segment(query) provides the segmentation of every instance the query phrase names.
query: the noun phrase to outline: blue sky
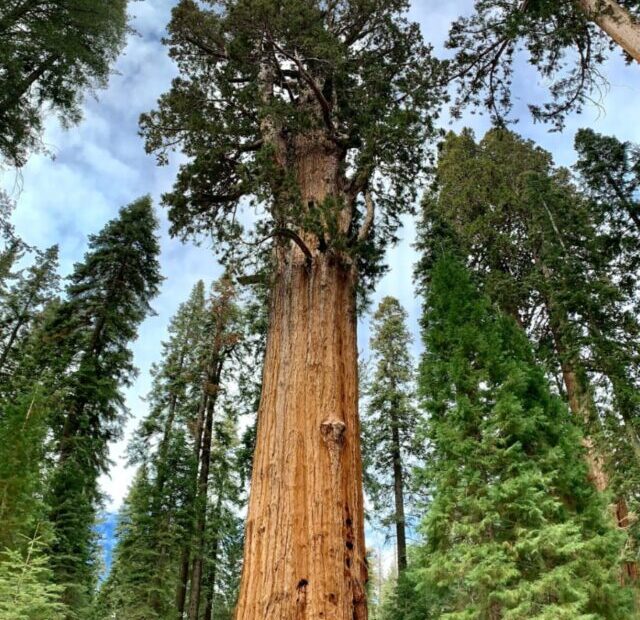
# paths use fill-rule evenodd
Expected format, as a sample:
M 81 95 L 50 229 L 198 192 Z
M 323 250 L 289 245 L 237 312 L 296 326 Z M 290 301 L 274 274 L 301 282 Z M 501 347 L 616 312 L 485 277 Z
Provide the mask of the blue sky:
M 43 247 L 59 242 L 61 251 L 61 272 L 66 275 L 85 251 L 88 234 L 96 232 L 117 213 L 118 208 L 145 194 L 151 194 L 157 206 L 161 193 L 171 188 L 179 158 L 163 169 L 156 167 L 153 157 L 145 155 L 142 142 L 136 132 L 139 113 L 152 109 L 158 96 L 168 88 L 175 70 L 160 42 L 173 0 L 144 0 L 131 3 L 130 11 L 138 34 L 131 36 L 107 90 L 86 99 L 82 125 L 65 132 L 53 118 L 46 124 L 45 141 L 54 156 L 35 155 L 18 175 L 12 170 L 0 171 L 0 185 L 9 191 L 18 204 L 14 219 L 17 231 L 28 243 Z M 640 143 L 640 70 L 637 66 L 626 66 L 617 53 L 602 71 L 610 81 L 610 89 L 602 94 L 601 107 L 591 106 L 581 115 L 571 117 L 563 134 L 548 133 L 545 127 L 531 124 L 524 103 L 544 90 L 537 75 L 525 66 L 514 81 L 514 92 L 522 112 L 517 130 L 553 153 L 558 164 L 569 165 L 573 162 L 573 136 L 578 128 L 588 126 L 597 131 Z M 168 237 L 166 214 L 158 208 L 162 223 L 162 270 L 166 278 L 161 295 L 153 303 L 158 315 L 145 321 L 133 347 L 140 376 L 126 397 L 133 416 L 127 427 L 127 436 L 145 412 L 143 397 L 150 389 L 149 370 L 151 363 L 159 358 L 161 340 L 165 337 L 168 320 L 199 278 L 209 281 L 219 275 L 220 270 L 210 249 L 182 243 Z M 416 354 L 419 350 L 417 328 L 420 300 L 414 295 L 410 272 L 416 257 L 410 245 L 414 238 L 412 221 L 407 219 L 401 243 L 387 253 L 391 272 L 379 283 L 374 300 L 388 294 L 398 297 L 409 312 Z M 425 38 L 440 51 L 452 18 L 471 11 L 472 0 L 414 0 L 410 16 L 421 24 Z M 125 439 L 113 447 L 111 454 L 116 463 L 110 477 L 103 477 L 102 487 L 111 496 L 110 509 L 119 507 L 134 473 L 124 467 Z M 470 114 L 451 127 L 472 126 L 480 136 L 489 126 L 488 119 Z M 366 351 L 368 336 L 368 317 L 362 317 L 359 336 L 361 349 Z

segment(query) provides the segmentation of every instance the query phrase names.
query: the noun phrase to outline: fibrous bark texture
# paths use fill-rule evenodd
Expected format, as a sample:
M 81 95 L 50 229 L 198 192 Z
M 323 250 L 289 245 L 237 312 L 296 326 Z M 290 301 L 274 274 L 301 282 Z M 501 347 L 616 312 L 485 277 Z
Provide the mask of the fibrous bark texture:
M 640 63 L 640 25 L 626 9 L 613 0 L 578 0 L 578 4 L 584 11 L 605 32 L 636 61 Z
M 366 618 L 365 586 L 366 576 L 359 427 L 357 408 L 357 351 L 353 269 L 328 256 L 318 254 L 308 268 L 300 258 L 280 263 L 274 290 L 251 493 L 247 525 L 243 574 L 237 620 L 277 620 L 310 619 L 362 620 Z

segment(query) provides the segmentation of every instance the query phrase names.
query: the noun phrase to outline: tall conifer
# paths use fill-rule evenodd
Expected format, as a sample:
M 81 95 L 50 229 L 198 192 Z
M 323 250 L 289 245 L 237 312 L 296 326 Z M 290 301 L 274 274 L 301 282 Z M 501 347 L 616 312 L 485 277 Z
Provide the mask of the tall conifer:
M 455 258 L 444 255 L 430 271 L 423 324 L 426 351 L 420 366 L 420 394 L 429 417 L 425 433 L 432 451 L 423 475 L 433 495 L 423 527 L 426 541 L 417 556 L 411 578 L 422 595 L 427 617 L 448 618 L 528 619 L 629 618 L 631 613 L 631 594 L 619 585 L 617 574 L 622 538 L 605 509 L 605 501 L 589 483 L 578 429 L 565 405 L 552 393 L 541 368 L 537 366 L 529 341 L 513 319 L 502 314 L 477 290 L 468 273 Z
M 365 487 L 372 502 L 376 518 L 395 529 L 398 571 L 404 570 L 407 565 L 407 516 L 409 482 L 412 466 L 409 460 L 415 446 L 414 434 L 419 416 L 414 402 L 412 361 L 410 349 L 411 336 L 406 325 L 407 314 L 398 301 L 386 296 L 379 304 L 372 321 L 371 360 L 374 366 L 371 378 L 367 381 L 364 389 L 365 405 L 363 416 L 363 449 L 365 469 Z
M 109 443 L 119 436 L 125 413 L 122 391 L 135 375 L 130 345 L 142 320 L 152 312 L 148 302 L 157 294 L 161 279 L 158 262 L 159 246 L 155 233 L 157 224 L 149 198 L 142 198 L 121 209 L 118 217 L 108 223 L 100 233 L 90 236 L 88 250 L 83 261 L 76 264 L 67 287 L 67 297 L 58 309 L 49 326 L 49 338 L 54 343 L 60 377 L 60 397 L 52 417 L 55 452 L 55 466 L 51 476 L 48 499 L 55 540 L 52 548 L 56 580 L 65 587 L 63 599 L 75 614 L 82 614 L 90 601 L 95 584 L 94 519 L 101 497 L 97 484 L 99 475 L 107 470 Z

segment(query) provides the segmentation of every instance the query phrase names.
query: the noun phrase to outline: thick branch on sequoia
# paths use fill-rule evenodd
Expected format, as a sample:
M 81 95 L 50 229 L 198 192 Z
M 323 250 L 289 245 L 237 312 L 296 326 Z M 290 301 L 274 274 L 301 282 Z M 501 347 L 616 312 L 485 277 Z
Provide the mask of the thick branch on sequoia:
M 310 88 L 321 107 L 324 121 L 333 136 L 338 135 L 332 119 L 332 113 L 331 106 L 322 92 L 322 90 L 315 80 L 306 70 L 298 54 L 292 54 L 283 49 L 276 41 L 269 37 L 270 42 L 273 46 L 275 50 L 290 60 L 295 63 L 301 76 Z
M 253 245 L 260 245 L 266 241 L 275 237 L 281 237 L 289 239 L 295 243 L 298 246 L 305 256 L 307 266 L 310 266 L 313 259 L 313 256 L 308 247 L 299 235 L 290 229 L 282 228 L 278 228 L 268 235 Z
M 370 190 L 366 190 L 364 198 L 365 198 L 366 214 L 363 222 L 358 233 L 357 240 L 359 242 L 366 240 L 369 236 L 374 223 L 375 215 L 375 205 Z

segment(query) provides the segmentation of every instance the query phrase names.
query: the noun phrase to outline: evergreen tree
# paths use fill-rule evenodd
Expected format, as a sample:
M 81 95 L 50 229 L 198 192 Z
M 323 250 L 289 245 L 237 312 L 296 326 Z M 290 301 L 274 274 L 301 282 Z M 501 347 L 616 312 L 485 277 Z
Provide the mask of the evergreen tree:
M 478 275 L 485 292 L 507 313 L 522 325 L 536 344 L 537 354 L 553 374 L 556 382 L 587 436 L 590 476 L 595 486 L 602 490 L 611 485 L 617 495 L 619 524 L 629 535 L 627 574 L 634 580 L 637 576 L 635 553 L 637 534 L 628 503 L 635 505 L 638 486 L 638 438 L 636 405 L 640 390 L 637 378 L 638 324 L 634 311 L 635 277 L 626 275 L 620 265 L 627 263 L 618 243 L 610 243 L 615 233 L 606 223 L 604 203 L 595 203 L 571 183 L 567 171 L 554 169 L 550 155 L 508 131 L 492 130 L 477 144 L 471 132 L 448 136 L 441 151 L 435 189 L 425 198 L 423 232 L 423 273 L 428 266 L 433 251 L 452 242 L 468 260 L 468 264 Z
M 222 407 L 223 411 L 214 427 L 214 438 L 211 459 L 210 485 L 211 491 L 208 502 L 205 538 L 203 598 L 204 620 L 232 620 L 237 598 L 241 571 L 244 536 L 244 523 L 239 511 L 244 505 L 245 499 L 242 472 L 242 455 L 239 446 L 235 406 L 235 398 L 231 397 Z
M 618 262 L 625 278 L 636 280 L 635 276 L 638 264 L 638 249 L 640 245 L 640 197 L 638 193 L 640 186 L 640 147 L 628 142 L 622 142 L 615 137 L 600 135 L 590 129 L 583 129 L 578 131 L 575 137 L 575 146 L 578 156 L 575 168 L 594 203 L 594 209 L 602 226 L 610 230 L 607 241 L 602 250 L 617 255 Z M 624 261 L 620 262 L 620 256 L 626 257 Z
M 304 598 L 303 617 L 338 614 L 351 620 L 364 614 L 364 539 L 357 403 L 356 290 L 366 291 L 383 267 L 384 247 L 394 241 L 401 214 L 410 211 L 441 93 L 437 87 L 439 70 L 416 25 L 406 20 L 407 0 L 326 2 L 315 0 L 229 0 L 224 2 L 181 0 L 175 7 L 169 27 L 168 50 L 179 66 L 180 76 L 159 100 L 158 109 L 140 119 L 148 150 L 165 164 L 172 148 L 181 148 L 190 159 L 180 170 L 174 189 L 164 197 L 174 233 L 186 237 L 200 233 L 213 234 L 227 260 L 239 259 L 244 247 L 255 253 L 255 245 L 272 241 L 271 311 L 247 537 L 238 619 L 255 618 L 265 612 L 286 618 Z M 240 210 L 249 204 L 260 204 L 249 246 L 243 242 Z M 273 570 L 272 553 L 284 557 L 278 568 L 287 578 L 263 579 L 259 576 Z M 261 544 L 261 531 L 274 533 L 269 548 Z M 325 497 L 326 506 L 316 508 L 308 497 Z M 289 458 L 292 438 L 305 438 Z M 344 545 L 345 518 L 350 523 L 349 546 Z M 336 586 L 324 575 L 343 575 Z M 280 511 L 267 508 L 279 496 Z M 301 556 L 309 558 L 305 566 L 297 562 Z M 292 516 L 284 523 L 281 514 Z
M 0 617 L 4 620 L 64 620 L 67 610 L 59 600 L 61 587 L 52 583 L 52 572 L 48 564 L 48 559 L 43 548 L 43 541 L 39 538 L 35 537 L 28 541 L 25 554 L 15 550 L 8 550 L 0 555 Z
M 56 112 L 65 124 L 73 124 L 79 121 L 81 97 L 85 90 L 106 86 L 111 65 L 124 44 L 127 0 L 105 0 L 98 2 L 87 0 L 4 0 L 0 7 L 0 157 L 13 164 L 20 166 L 25 163 L 30 151 L 38 148 L 46 108 Z
M 579 157 L 576 168 L 596 198 L 611 206 L 615 206 L 617 215 L 624 214 L 633 222 L 637 234 L 640 230 L 638 189 L 640 189 L 640 147 L 628 142 L 622 142 L 613 136 L 604 136 L 589 129 L 582 129 L 577 132 L 575 139 L 575 146 Z
M 608 518 L 603 499 L 589 483 L 577 428 L 563 403 L 552 394 L 542 370 L 537 366 L 528 340 L 514 320 L 496 311 L 487 297 L 479 293 L 464 268 L 450 256 L 441 257 L 427 276 L 429 280 L 423 324 L 426 351 L 420 369 L 420 393 L 429 416 L 425 434 L 432 450 L 423 476 L 434 496 L 422 528 L 426 541 L 417 557 L 412 577 L 420 593 L 438 597 L 426 616 L 455 620 L 464 618 L 519 619 L 630 618 L 631 594 L 619 585 L 617 567 L 622 538 Z
M 149 620 L 161 618 L 169 620 L 174 617 L 169 611 L 173 602 L 172 591 L 166 586 L 172 576 L 169 569 L 176 567 L 167 564 L 162 548 L 157 545 L 166 545 L 166 540 L 158 540 L 156 518 L 153 511 L 154 485 L 149 478 L 147 467 L 143 465 L 139 469 L 119 515 L 116 533 L 117 543 L 114 551 L 113 562 L 108 578 L 101 587 L 92 614 L 98 620 Z
M 608 50 L 616 43 L 621 47 L 626 58 L 640 62 L 640 4 L 635 0 L 572 0 L 564 2 L 553 0 L 475 0 L 473 15 L 457 19 L 451 27 L 447 46 L 456 52 L 450 71 L 451 78 L 458 81 L 458 96 L 454 112 L 459 115 L 463 107 L 469 104 L 487 106 L 495 120 L 503 122 L 511 110 L 514 64 L 520 53 L 526 53 L 528 62 L 547 80 L 551 79 L 550 91 L 551 100 L 541 105 L 532 103 L 529 107 L 535 120 L 550 121 L 560 130 L 568 113 L 575 110 L 580 111 L 591 95 L 604 81 L 599 67 L 606 61 Z
M 407 518 L 407 493 L 411 468 L 409 460 L 415 446 L 413 436 L 418 420 L 417 410 L 414 406 L 412 390 L 413 371 L 410 351 L 411 337 L 406 325 L 407 314 L 398 301 L 386 296 L 380 303 L 372 319 L 371 356 L 375 367 L 372 378 L 368 381 L 363 391 L 366 401 L 363 417 L 363 447 L 365 471 L 365 487 L 372 502 L 376 517 L 385 525 L 394 525 L 396 535 L 398 571 L 403 571 L 407 565 L 407 545 L 406 540 Z
M 201 400 L 196 421 L 195 446 L 197 479 L 194 496 L 194 522 L 193 531 L 194 537 L 191 555 L 190 589 L 188 611 L 189 620 L 199 620 L 204 573 L 205 540 L 212 459 L 214 447 L 214 419 L 223 387 L 224 373 L 230 358 L 241 339 L 240 312 L 235 300 L 235 288 L 226 274 L 214 285 L 207 309 L 207 342 L 203 364 L 203 384 Z
M 229 395 L 230 385 L 236 382 L 245 318 L 236 303 L 234 289 L 226 275 L 215 284 L 206 301 L 202 281 L 195 286 L 188 301 L 180 306 L 169 327 L 170 338 L 163 345 L 162 362 L 154 366 L 149 415 L 143 421 L 130 449 L 134 460 L 141 465 L 121 518 L 113 570 L 101 590 L 97 606 L 97 618 L 182 618 L 188 602 L 188 613 L 211 620 L 230 617 L 237 590 L 242 544 L 242 523 L 238 513 L 243 501 L 243 479 L 236 425 L 238 397 Z
M 25 542 L 33 538 L 37 529 L 49 531 L 45 524 L 47 517 L 43 496 L 45 490 L 50 450 L 51 415 L 60 395 L 56 387 L 56 374 L 51 360 L 55 356 L 48 342 L 46 326 L 57 307 L 56 299 L 49 299 L 41 309 L 30 308 L 28 330 L 20 330 L 20 337 L 14 343 L 11 356 L 11 372 L 2 376 L 0 395 L 0 549 L 7 548 L 18 553 L 25 553 Z M 43 296 L 40 290 L 36 295 Z
M 142 198 L 122 209 L 117 218 L 109 222 L 99 234 L 90 236 L 88 250 L 83 261 L 75 265 L 67 287 L 67 298 L 59 307 L 48 328 L 50 340 L 54 343 L 59 375 L 59 401 L 52 415 L 55 464 L 49 484 L 48 501 L 55 538 L 52 550 L 56 580 L 65 587 L 63 600 L 76 615 L 87 609 L 95 585 L 94 518 L 101 499 L 97 484 L 98 476 L 108 468 L 108 444 L 119 436 L 125 410 L 122 392 L 135 375 L 130 345 L 142 320 L 152 312 L 148 302 L 157 294 L 161 279 L 158 262 L 159 246 L 155 235 L 156 223 L 150 199 Z
M 43 253 L 38 252 L 34 264 L 24 272 L 20 273 L 15 283 L 3 297 L 0 313 L 0 373 L 6 379 L 12 372 L 15 362 L 12 357 L 21 340 L 27 337 L 33 320 L 42 310 L 44 305 L 56 295 L 59 278 L 57 273 L 58 263 L 58 246 L 54 245 Z M 15 261 L 15 250 L 13 245 L 7 249 Z

